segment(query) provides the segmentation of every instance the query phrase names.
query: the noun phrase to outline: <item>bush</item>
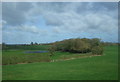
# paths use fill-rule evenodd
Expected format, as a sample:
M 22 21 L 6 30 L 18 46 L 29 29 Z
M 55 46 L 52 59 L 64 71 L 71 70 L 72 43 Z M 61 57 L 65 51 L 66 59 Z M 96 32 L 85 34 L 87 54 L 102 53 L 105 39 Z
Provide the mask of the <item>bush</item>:
M 97 46 L 93 48 L 92 49 L 92 54 L 97 55 L 102 55 L 103 53 L 103 48 L 101 46 Z
M 56 49 L 56 46 L 54 45 L 50 47 L 49 46 L 48 50 L 50 54 L 50 56 L 53 56 Z
M 71 48 L 70 52 L 74 51 L 72 52 L 78 52 L 82 53 L 89 52 L 90 46 L 89 44 L 79 39 L 76 39 L 72 42 L 75 43 L 71 46 L 69 47 Z
M 102 48 L 100 39 L 96 38 L 90 39 L 82 38 L 84 39 L 77 38 L 75 39 L 69 39 L 57 42 L 56 41 L 52 47 L 55 47 L 55 50 L 58 51 L 65 51 L 77 53 L 84 53 L 93 52 L 95 54 L 102 54 L 103 53 L 103 49 Z M 52 51 L 54 51 L 53 49 Z

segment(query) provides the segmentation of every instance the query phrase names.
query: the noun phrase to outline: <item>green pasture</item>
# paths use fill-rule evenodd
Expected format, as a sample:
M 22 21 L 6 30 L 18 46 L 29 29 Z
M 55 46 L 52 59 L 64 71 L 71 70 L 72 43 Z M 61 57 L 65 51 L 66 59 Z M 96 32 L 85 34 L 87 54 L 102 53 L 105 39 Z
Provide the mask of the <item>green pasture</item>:
M 52 45 L 6 45 L 6 50 L 5 48 L 6 52 L 8 50 L 47 50 L 49 46 L 50 47 Z
M 118 78 L 118 47 L 116 46 L 107 46 L 105 47 L 104 48 L 104 52 L 103 56 L 95 56 L 91 57 L 79 58 L 71 60 L 64 61 L 50 62 L 38 62 L 23 64 L 7 65 L 3 65 L 2 74 L 4 75 L 2 76 L 3 80 L 117 80 Z M 19 56 L 23 56 L 25 55 L 24 50 L 17 50 L 15 51 L 3 51 L 3 56 L 5 55 L 7 59 L 8 54 L 9 55 Z M 64 52 L 56 52 L 54 53 L 57 54 L 50 58 L 53 59 L 58 59 L 63 56 L 63 58 L 66 57 L 71 57 L 70 54 L 72 53 Z M 72 54 L 72 57 L 77 57 L 76 54 Z M 46 55 L 50 53 L 48 53 L 43 53 L 40 55 Z M 26 54 L 29 55 L 36 55 L 34 54 Z M 84 54 L 77 54 L 80 55 L 86 55 Z M 39 55 L 37 54 L 36 54 L 37 56 Z
M 2 55 L 3 53 L 2 58 L 3 58 L 2 63 L 4 65 L 17 64 L 22 63 L 26 63 L 41 62 L 50 62 L 52 60 L 59 60 L 57 59 L 61 60 L 59 59 L 63 60 L 65 59 L 74 58 L 72 57 L 76 58 L 84 56 L 88 56 L 92 54 L 89 53 L 85 54 L 76 53 L 62 52 L 58 51 L 54 52 L 54 55 L 52 56 L 50 56 L 50 52 L 42 53 L 24 53 L 27 51 L 37 51 L 35 50 L 6 50 L 8 51 L 3 51 Z

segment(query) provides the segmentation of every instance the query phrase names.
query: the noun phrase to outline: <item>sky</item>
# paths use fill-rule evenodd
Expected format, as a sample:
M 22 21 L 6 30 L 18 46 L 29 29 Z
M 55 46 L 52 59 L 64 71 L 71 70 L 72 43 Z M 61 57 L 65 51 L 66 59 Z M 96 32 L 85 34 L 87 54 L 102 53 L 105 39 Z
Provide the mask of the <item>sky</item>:
M 77 38 L 99 38 L 103 41 L 108 42 L 118 42 L 118 3 L 116 2 L 2 2 L 2 20 L 0 20 L 1 21 L 2 27 L 0 27 L 1 30 L 2 28 L 2 42 L 9 44 L 28 44 L 32 42 L 43 43 L 47 43 L 64 40 L 64 39 Z

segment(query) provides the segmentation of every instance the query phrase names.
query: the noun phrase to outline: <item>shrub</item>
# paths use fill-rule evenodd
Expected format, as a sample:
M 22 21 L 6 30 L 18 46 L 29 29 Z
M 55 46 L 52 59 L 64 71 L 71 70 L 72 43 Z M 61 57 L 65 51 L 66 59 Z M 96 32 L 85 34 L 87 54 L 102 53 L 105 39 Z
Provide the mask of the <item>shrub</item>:
M 50 48 L 54 49 L 52 51 L 54 50 L 59 51 L 66 51 L 71 52 L 84 53 L 93 52 L 95 54 L 102 54 L 103 53 L 103 49 L 102 48 L 100 39 L 96 38 L 90 39 L 82 38 L 84 39 L 77 38 L 75 39 L 69 39 L 57 42 L 56 41 L 52 47 Z M 55 49 L 51 48 L 54 47 L 55 47 Z
M 97 47 L 93 47 L 92 50 L 92 54 L 97 55 L 102 55 L 103 53 L 103 48 L 100 46 L 95 46 Z
M 54 43 L 54 47 L 55 46 L 57 51 L 62 51 L 75 52 L 79 52 L 83 53 L 86 52 L 90 52 L 90 47 L 91 45 L 87 42 L 86 42 L 83 40 L 76 38 L 78 39 L 71 39 L 65 40 L 58 42 Z
M 54 45 L 48 48 L 49 53 L 50 51 L 50 56 L 53 56 L 56 49 L 56 47 Z

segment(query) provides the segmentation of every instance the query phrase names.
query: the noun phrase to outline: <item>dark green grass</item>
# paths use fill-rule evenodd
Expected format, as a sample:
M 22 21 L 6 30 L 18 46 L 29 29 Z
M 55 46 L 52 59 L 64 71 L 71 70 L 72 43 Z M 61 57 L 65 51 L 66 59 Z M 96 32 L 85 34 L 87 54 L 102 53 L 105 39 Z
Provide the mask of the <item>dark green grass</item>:
M 118 55 L 117 46 L 107 46 L 109 47 L 105 47 L 104 55 L 102 56 L 95 56 L 90 58 L 90 57 L 85 58 L 81 58 L 72 60 L 58 62 L 34 63 L 25 64 L 9 65 L 3 66 L 3 80 L 117 80 L 118 78 Z
M 5 50 L 10 50 L 11 49 L 11 50 L 47 50 L 49 46 L 50 47 L 51 45 L 7 45 L 7 49 L 5 49 Z M 4 49 L 3 49 L 4 50 Z
M 2 58 L 3 58 L 2 63 L 4 65 L 15 64 L 22 63 L 26 63 L 41 62 L 50 62 L 52 60 L 65 59 L 74 58 L 72 57 L 76 58 L 77 57 L 86 55 L 86 56 L 91 54 L 87 53 L 89 54 L 78 54 L 66 52 L 62 52 L 58 51 L 54 52 L 54 55 L 50 57 L 50 53 L 49 52 L 43 53 L 24 53 L 27 51 L 37 51 L 35 50 L 6 50 L 8 51 L 3 51 L 2 55 L 3 53 Z
M 14 64 L 21 63 L 26 63 L 39 62 L 49 62 L 50 60 L 50 56 L 48 54 L 50 53 L 26 53 L 25 54 L 26 50 L 6 50 L 8 51 L 3 51 L 2 55 L 3 53 L 2 58 L 3 58 L 2 63 L 4 65 Z M 33 51 L 35 50 L 31 50 L 29 51 Z
M 38 51 L 43 50 L 47 51 L 50 46 L 51 45 L 7 45 L 7 49 L 3 49 L 2 52 L 2 60 L 3 58 L 2 63 L 4 65 L 13 64 L 22 63 L 26 63 L 39 62 L 48 61 L 46 62 L 50 61 L 49 53 L 41 53 L 43 54 L 37 53 L 32 54 L 34 53 L 24 53 L 27 51 Z

